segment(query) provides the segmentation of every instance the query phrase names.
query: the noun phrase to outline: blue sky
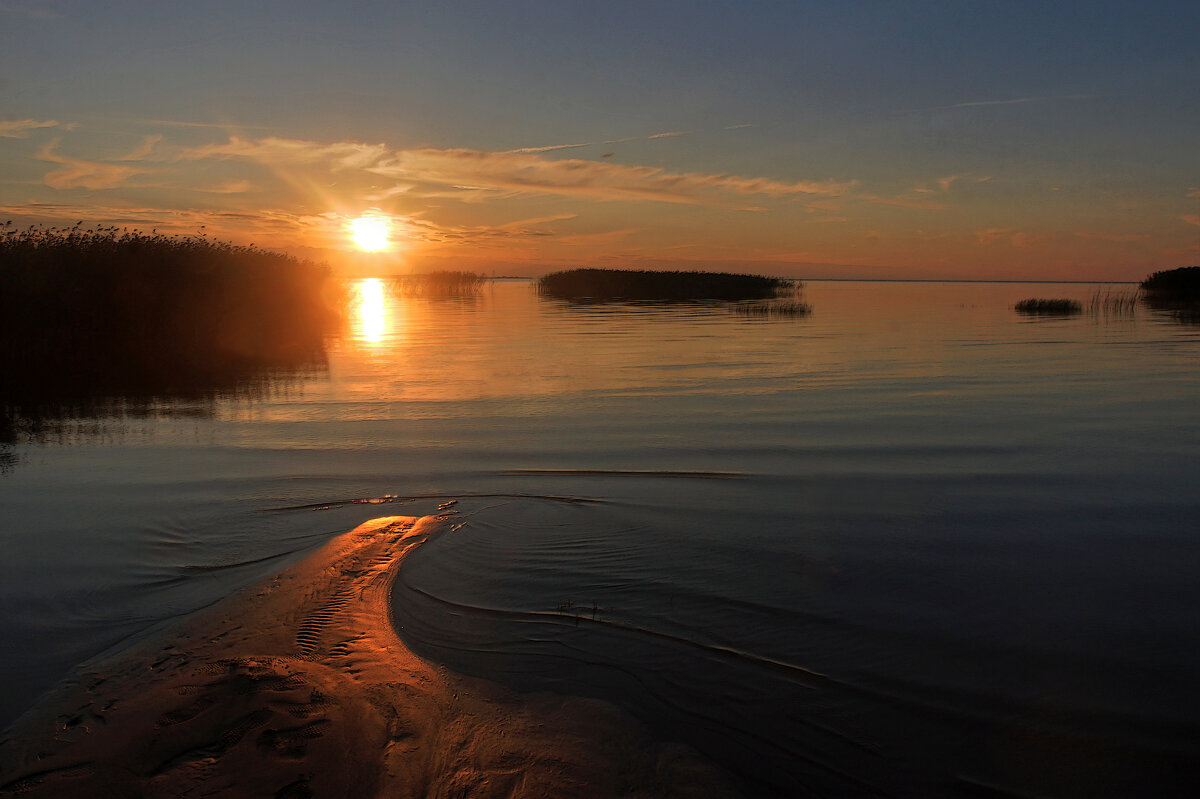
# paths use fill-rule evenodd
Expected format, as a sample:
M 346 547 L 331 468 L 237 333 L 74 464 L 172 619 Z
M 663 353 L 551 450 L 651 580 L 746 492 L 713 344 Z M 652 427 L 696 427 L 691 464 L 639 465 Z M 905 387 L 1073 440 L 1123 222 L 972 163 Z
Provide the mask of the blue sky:
M 1149 270 L 1200 262 L 1200 2 L 483 3 L 87 3 L 0 1 L 0 212 L 20 224 L 87 220 L 191 232 L 201 224 L 222 236 L 334 258 L 346 248 L 346 220 L 370 209 L 395 225 L 393 263 L 408 269 L 459 263 L 533 274 L 554 266 L 591 263 L 689 267 L 700 264 L 814 275 L 1137 279 Z

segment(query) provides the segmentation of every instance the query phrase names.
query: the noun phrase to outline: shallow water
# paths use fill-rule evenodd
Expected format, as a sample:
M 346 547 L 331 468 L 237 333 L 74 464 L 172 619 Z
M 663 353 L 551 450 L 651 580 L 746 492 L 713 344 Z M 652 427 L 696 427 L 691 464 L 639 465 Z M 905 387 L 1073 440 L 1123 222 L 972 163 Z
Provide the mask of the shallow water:
M 0 666 L 0 723 L 10 720 L 75 664 L 217 599 L 374 515 L 431 513 L 456 498 L 457 526 L 406 560 L 395 596 L 396 619 L 413 650 L 453 667 L 527 688 L 596 695 L 631 706 L 665 737 L 686 740 L 745 777 L 752 792 L 792 794 L 979 795 L 995 790 L 1053 796 L 1183 792 L 1196 774 L 1187 759 L 1200 742 L 1200 586 L 1194 533 L 1200 460 L 1200 328 L 1141 307 L 1132 315 L 1025 318 L 1010 307 L 1028 296 L 1091 298 L 1096 286 L 1040 284 L 808 283 L 811 317 L 739 315 L 725 306 L 574 306 L 539 299 L 526 281 L 492 283 L 473 299 L 396 298 L 366 283 L 348 334 L 330 344 L 327 371 L 278 379 L 268 392 L 158 401 L 103 418 L 55 420 L 43 437 L 1 448 L 0 634 L 9 646 Z

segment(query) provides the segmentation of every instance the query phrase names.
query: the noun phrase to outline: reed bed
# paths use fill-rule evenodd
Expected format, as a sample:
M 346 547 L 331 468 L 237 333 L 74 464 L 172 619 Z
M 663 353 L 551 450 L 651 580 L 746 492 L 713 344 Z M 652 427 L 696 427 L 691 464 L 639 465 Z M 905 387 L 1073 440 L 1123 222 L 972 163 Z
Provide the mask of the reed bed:
M 1017 302 L 1014 306 L 1014 310 L 1024 315 L 1046 315 L 1061 316 L 1077 314 L 1082 311 L 1082 304 L 1076 300 L 1061 298 L 1048 299 L 1042 298 L 1029 298 Z
M 486 279 L 475 273 L 464 271 L 435 271 L 430 273 L 393 276 L 389 282 L 392 290 L 401 296 L 410 297 L 443 298 L 468 297 L 476 295 Z
M 668 271 L 601 269 L 574 269 L 548 274 L 538 280 L 538 292 L 544 296 L 576 302 L 648 301 L 666 302 L 766 300 L 795 291 L 797 286 L 793 281 L 754 275 L 693 271 Z
M 326 266 L 274 252 L 211 240 L 202 236 L 170 236 L 107 228 L 32 228 L 17 231 L 7 224 L 0 235 L 0 366 L 6 378 L 0 386 L 0 429 L 41 415 L 60 416 L 91 405 L 114 406 L 107 398 L 195 397 L 216 392 L 262 392 L 274 374 L 323 368 L 325 337 L 339 329 L 345 292 Z M 121 401 L 114 407 L 129 407 L 141 401 Z

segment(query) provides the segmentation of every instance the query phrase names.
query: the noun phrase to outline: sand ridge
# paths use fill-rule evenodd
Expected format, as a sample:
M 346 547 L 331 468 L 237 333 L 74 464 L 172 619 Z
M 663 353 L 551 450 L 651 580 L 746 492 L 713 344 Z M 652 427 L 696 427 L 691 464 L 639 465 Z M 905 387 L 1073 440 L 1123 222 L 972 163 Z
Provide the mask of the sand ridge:
M 519 695 L 490 682 L 463 677 L 415 656 L 401 643 L 391 622 L 389 597 L 396 568 L 407 552 L 447 528 L 438 517 L 390 517 L 367 521 L 276 576 L 244 590 L 126 652 L 87 665 L 16 722 L 0 741 L 0 796 L 304 797 L 698 797 L 735 795 L 729 780 L 685 747 L 654 743 L 631 718 L 606 703 L 547 694 Z

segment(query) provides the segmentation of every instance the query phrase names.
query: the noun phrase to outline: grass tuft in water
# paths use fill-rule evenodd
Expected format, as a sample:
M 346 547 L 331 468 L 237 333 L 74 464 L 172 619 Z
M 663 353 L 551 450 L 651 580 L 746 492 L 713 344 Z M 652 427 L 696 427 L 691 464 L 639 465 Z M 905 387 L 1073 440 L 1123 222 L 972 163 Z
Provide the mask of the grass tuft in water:
M 1014 309 L 1019 313 L 1029 315 L 1072 315 L 1082 312 L 1082 305 L 1079 301 L 1061 298 L 1052 299 L 1036 298 L 1028 298 L 1015 303 Z
M 1086 309 L 1091 315 L 1116 316 L 1133 316 L 1141 296 L 1140 291 L 1127 292 L 1123 291 L 1099 290 L 1089 299 Z

